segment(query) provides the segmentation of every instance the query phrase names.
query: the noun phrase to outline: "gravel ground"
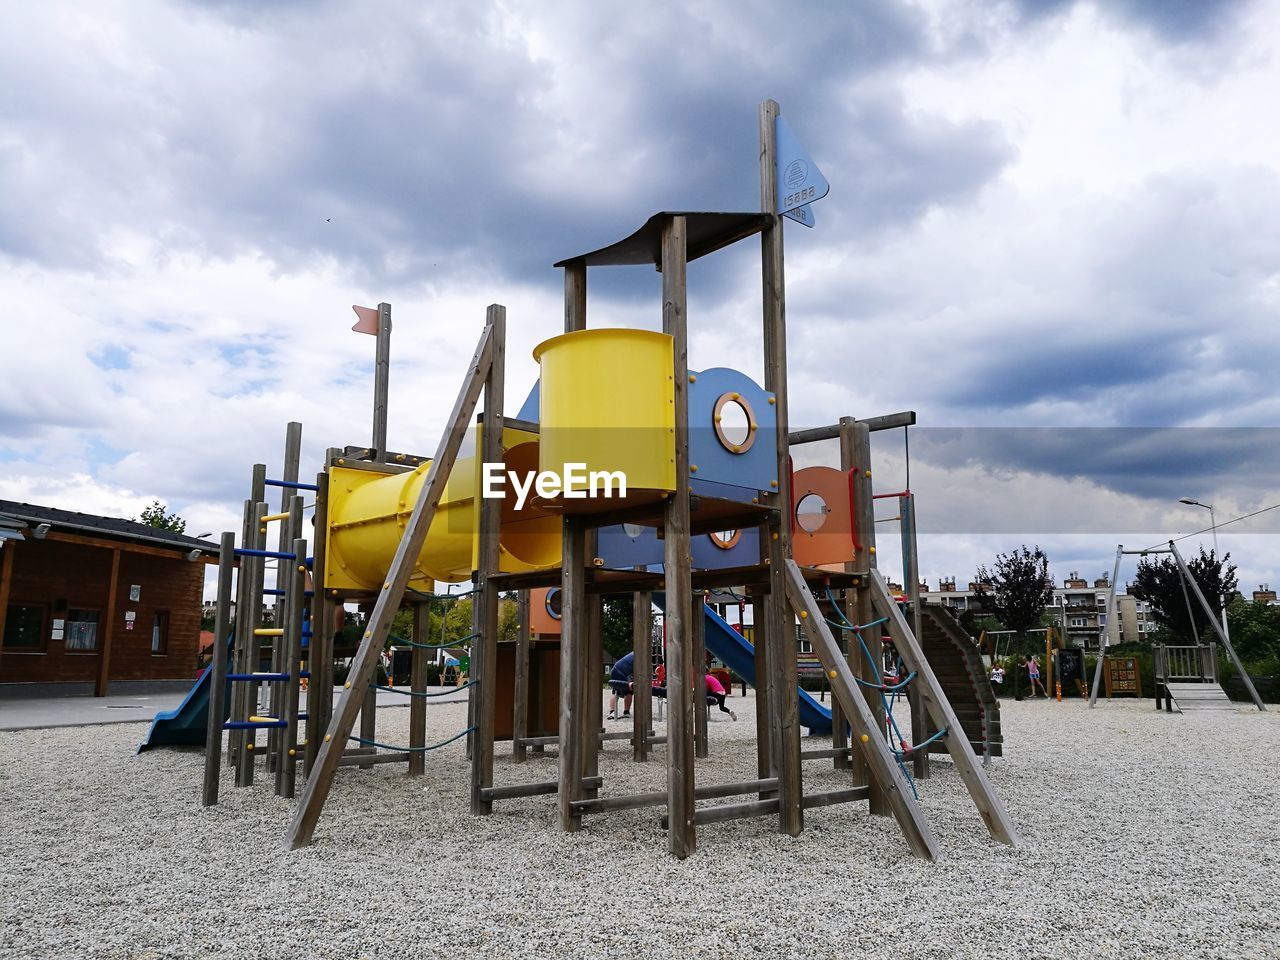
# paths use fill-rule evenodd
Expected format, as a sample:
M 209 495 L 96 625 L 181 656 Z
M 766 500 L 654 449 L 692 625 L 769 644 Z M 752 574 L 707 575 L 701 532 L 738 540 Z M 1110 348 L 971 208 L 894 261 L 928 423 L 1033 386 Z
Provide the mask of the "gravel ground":
M 992 762 L 991 775 L 1026 843 L 1018 852 L 989 840 L 949 760 L 938 761 L 920 793 L 944 855 L 935 865 L 910 858 L 892 819 L 868 817 L 864 803 L 810 810 L 801 838 L 780 836 L 765 819 L 702 828 L 697 855 L 682 863 L 669 858 L 654 809 L 592 817 L 579 835 L 558 832 L 553 796 L 502 802 L 488 819 L 467 814 L 467 767 L 460 744 L 429 754 L 427 779 L 409 780 L 399 765 L 341 771 L 312 848 L 288 854 L 283 839 L 294 804 L 272 797 L 269 783 L 238 791 L 224 778 L 223 803 L 207 811 L 199 806 L 201 753 L 169 750 L 133 756 L 141 725 L 0 733 L 0 956 L 53 958 L 655 957 L 845 957 L 863 954 L 947 957 L 1280 956 L 1280 908 L 1274 899 L 1280 871 L 1280 714 L 1253 711 L 1187 716 L 1157 714 L 1148 702 L 1116 701 L 1089 712 L 1077 701 L 1058 703 L 1005 703 L 1006 758 Z M 699 783 L 753 777 L 753 706 L 734 696 L 740 722 L 714 719 L 711 759 L 698 764 Z M 664 764 L 633 765 L 621 743 L 610 743 L 600 764 L 610 795 L 662 787 Z M 551 779 L 555 753 L 516 767 L 499 744 L 495 783 Z M 465 706 L 444 704 L 429 710 L 429 736 L 443 737 L 465 724 Z M 404 742 L 408 710 L 380 710 L 380 739 Z M 806 783 L 811 792 L 843 785 L 825 761 L 807 761 Z

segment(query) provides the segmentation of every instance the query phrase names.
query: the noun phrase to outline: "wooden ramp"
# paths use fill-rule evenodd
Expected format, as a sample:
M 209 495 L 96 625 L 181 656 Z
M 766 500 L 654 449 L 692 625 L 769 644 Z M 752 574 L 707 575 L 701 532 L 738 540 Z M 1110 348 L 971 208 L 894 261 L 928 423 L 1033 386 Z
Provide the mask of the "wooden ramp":
M 1235 710 L 1238 706 L 1228 696 L 1220 684 L 1209 682 L 1169 682 L 1165 684 L 1174 706 L 1179 712 L 1185 713 L 1207 711 Z

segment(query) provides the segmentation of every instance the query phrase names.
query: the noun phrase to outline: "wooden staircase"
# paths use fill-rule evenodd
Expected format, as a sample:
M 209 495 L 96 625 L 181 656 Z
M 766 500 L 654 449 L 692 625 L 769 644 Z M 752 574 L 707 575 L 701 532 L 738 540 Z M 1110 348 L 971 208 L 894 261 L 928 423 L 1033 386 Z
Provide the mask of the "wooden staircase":
M 923 608 L 921 647 L 969 741 L 975 754 L 980 757 L 1002 755 L 1002 739 L 999 702 L 993 691 L 981 654 L 977 646 L 946 607 L 936 604 L 924 604 Z M 929 747 L 931 752 L 946 752 L 946 746 L 940 742 Z M 931 734 L 936 731 L 931 725 L 927 733 Z
M 1237 705 L 1231 701 L 1220 683 L 1208 682 L 1169 682 L 1165 684 L 1171 709 L 1183 713 L 1210 711 L 1235 710 Z

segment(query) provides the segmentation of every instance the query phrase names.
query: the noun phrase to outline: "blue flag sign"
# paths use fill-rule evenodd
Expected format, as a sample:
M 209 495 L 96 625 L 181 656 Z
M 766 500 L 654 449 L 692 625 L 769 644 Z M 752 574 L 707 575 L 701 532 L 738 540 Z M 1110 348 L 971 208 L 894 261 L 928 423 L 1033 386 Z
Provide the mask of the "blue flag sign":
M 831 186 L 808 154 L 795 137 L 782 116 L 775 119 L 775 140 L 777 212 L 784 215 L 826 196 Z M 807 225 L 812 223 L 798 218 L 793 218 Z M 811 210 L 808 221 L 812 221 Z
M 816 226 L 816 219 L 812 209 L 812 204 L 806 204 L 806 205 L 786 211 L 782 215 L 810 228 Z

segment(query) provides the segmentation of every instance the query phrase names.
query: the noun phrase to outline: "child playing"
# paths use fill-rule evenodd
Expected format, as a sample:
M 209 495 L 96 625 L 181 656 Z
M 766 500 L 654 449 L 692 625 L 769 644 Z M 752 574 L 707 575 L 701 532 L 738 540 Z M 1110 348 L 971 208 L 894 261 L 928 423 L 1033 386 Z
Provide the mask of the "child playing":
M 1042 695 L 1047 699 L 1048 695 L 1041 681 L 1040 667 L 1036 658 L 1029 654 L 1026 659 L 1026 667 L 1031 687 L 1031 693 L 1034 697 L 1036 689 L 1038 686 Z
M 716 704 L 721 712 L 728 713 L 733 721 L 737 721 L 736 714 L 726 706 L 727 691 L 717 678 L 713 674 L 707 673 L 704 679 L 706 696 L 708 705 Z

